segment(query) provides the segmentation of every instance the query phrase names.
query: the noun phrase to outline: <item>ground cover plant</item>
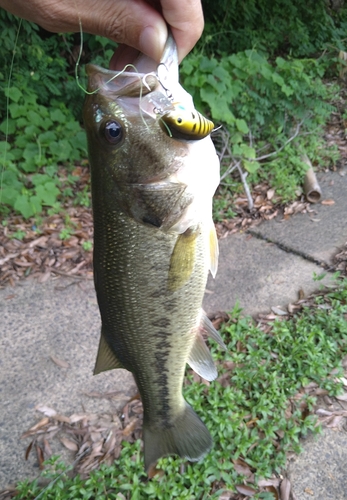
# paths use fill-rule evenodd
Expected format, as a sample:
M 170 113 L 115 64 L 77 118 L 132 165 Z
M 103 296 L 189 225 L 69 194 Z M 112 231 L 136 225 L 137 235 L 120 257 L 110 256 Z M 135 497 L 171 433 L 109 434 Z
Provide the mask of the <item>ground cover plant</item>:
M 214 439 L 214 450 L 200 463 L 192 464 L 172 457 L 160 459 L 156 473 L 150 480 L 144 472 L 140 441 L 134 438 L 124 442 L 118 459 L 111 465 L 103 465 L 86 479 L 68 474 L 69 467 L 59 462 L 56 457 L 49 460 L 46 475 L 51 481 L 45 489 L 36 482 L 25 481 L 18 485 L 16 499 L 85 499 L 89 498 L 164 499 L 172 498 L 225 499 L 243 498 L 243 494 L 252 498 L 275 499 L 280 498 L 277 490 L 280 480 L 272 475 L 280 474 L 286 463 L 286 453 L 301 451 L 300 437 L 310 432 L 319 433 L 315 416 L 311 413 L 315 403 L 315 394 L 339 395 L 343 389 L 343 368 L 340 360 L 347 354 L 347 280 L 340 281 L 336 288 L 300 302 L 293 308 L 298 312 L 293 315 L 265 318 L 257 324 L 249 318 L 242 317 L 241 311 L 236 307 L 229 319 L 221 326 L 221 333 L 229 351 L 225 354 L 212 346 L 214 357 L 218 359 L 219 379 L 209 384 L 190 373 L 184 391 L 187 399 L 204 419 Z M 97 457 L 96 465 L 103 460 Z

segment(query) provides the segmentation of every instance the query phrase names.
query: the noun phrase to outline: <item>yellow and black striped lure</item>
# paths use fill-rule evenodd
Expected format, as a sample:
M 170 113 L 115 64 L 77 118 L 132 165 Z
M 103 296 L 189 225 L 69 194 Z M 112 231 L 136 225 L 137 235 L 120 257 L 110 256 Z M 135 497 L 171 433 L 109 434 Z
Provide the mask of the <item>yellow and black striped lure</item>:
M 160 123 L 163 130 L 169 135 L 174 138 L 188 140 L 197 140 L 202 139 L 210 134 L 214 127 L 214 123 L 206 118 L 196 110 L 187 110 L 185 107 L 178 103 L 174 103 L 173 108 L 160 115 Z

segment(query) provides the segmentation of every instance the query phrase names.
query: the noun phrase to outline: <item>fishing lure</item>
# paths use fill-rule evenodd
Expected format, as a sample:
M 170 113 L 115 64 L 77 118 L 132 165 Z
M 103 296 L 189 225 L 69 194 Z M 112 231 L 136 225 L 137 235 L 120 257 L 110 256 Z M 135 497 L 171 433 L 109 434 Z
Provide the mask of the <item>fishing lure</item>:
M 210 134 L 214 127 L 214 123 L 205 117 L 195 109 L 191 110 L 187 109 L 179 103 L 174 103 L 173 108 L 163 113 L 160 117 L 160 122 L 162 129 L 166 131 L 169 130 L 172 136 L 177 139 L 196 140 L 202 139 Z
M 174 102 L 174 98 L 173 93 L 170 89 L 169 79 L 167 78 L 168 70 L 165 64 L 162 62 L 157 66 L 156 76 L 157 80 L 165 91 L 167 97 L 172 103 L 168 110 L 157 109 L 155 110 L 160 117 L 160 127 L 171 137 L 187 140 L 197 140 L 202 139 L 209 135 L 214 128 L 214 124 L 200 113 L 192 106 L 187 106 L 181 102 Z

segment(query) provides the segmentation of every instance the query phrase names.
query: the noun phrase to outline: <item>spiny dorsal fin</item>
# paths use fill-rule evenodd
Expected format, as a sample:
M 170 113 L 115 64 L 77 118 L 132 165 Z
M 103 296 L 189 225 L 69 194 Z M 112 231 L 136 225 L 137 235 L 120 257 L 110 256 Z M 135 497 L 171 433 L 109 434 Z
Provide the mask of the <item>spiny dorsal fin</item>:
M 214 380 L 217 376 L 217 370 L 209 350 L 204 341 L 199 331 L 196 335 L 194 344 L 188 358 L 188 363 L 193 370 L 199 375 L 206 380 L 210 381 Z
M 202 313 L 200 326 L 203 331 L 211 338 L 217 342 L 220 347 L 222 347 L 223 350 L 227 351 L 227 348 L 221 337 L 219 333 L 215 328 L 212 323 L 207 316 L 203 310 Z
M 219 249 L 218 245 L 218 241 L 215 227 L 213 222 L 212 220 L 212 225 L 210 231 L 209 237 L 210 255 L 210 270 L 213 277 L 214 279 L 217 273 L 218 265 Z
M 123 366 L 111 349 L 108 344 L 103 334 L 103 330 L 101 333 L 99 347 L 97 357 L 93 374 L 96 375 L 104 371 L 120 368 L 124 368 Z
M 168 289 L 171 291 L 175 291 L 182 287 L 190 278 L 194 268 L 196 253 L 196 239 L 198 232 L 195 230 L 190 228 L 178 236 L 171 258 L 168 279 Z

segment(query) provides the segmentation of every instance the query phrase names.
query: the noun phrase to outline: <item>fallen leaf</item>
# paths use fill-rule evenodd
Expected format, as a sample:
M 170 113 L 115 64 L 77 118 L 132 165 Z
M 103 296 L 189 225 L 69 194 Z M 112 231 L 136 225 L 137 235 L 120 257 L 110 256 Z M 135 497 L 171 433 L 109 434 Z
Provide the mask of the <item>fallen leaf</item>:
M 314 494 L 313 490 L 307 487 L 307 488 L 304 489 L 304 492 L 308 494 L 313 496 Z
M 288 500 L 290 499 L 291 485 L 291 484 L 288 478 L 284 478 L 280 486 L 281 500 Z
M 28 460 L 28 458 L 30 454 L 32 447 L 34 443 L 34 441 L 31 441 L 26 450 L 25 455 L 25 460 Z
M 71 424 L 76 423 L 86 418 L 87 417 L 86 414 L 74 414 L 69 417 L 69 420 Z
M 70 364 L 67 362 L 56 357 L 52 355 L 50 355 L 51 360 L 58 366 L 62 368 L 70 368 Z
M 219 497 L 218 496 L 219 500 L 232 500 L 234 497 L 234 493 L 231 491 L 229 490 L 225 490 Z
M 36 445 L 36 449 L 37 457 L 39 465 L 39 469 L 42 470 L 44 469 L 43 463 L 44 461 L 44 454 L 42 449 L 37 443 Z
M 283 310 L 284 309 L 282 309 L 278 307 L 274 306 L 270 308 L 272 309 L 271 310 L 276 314 L 281 316 L 288 315 L 288 312 Z
M 44 405 L 37 405 L 34 409 L 42 413 L 48 417 L 53 417 L 57 412 L 53 409 Z
M 124 436 L 129 436 L 134 430 L 139 421 L 138 420 L 136 417 L 133 417 L 127 425 L 123 430 L 122 432 Z
M 234 466 L 236 472 L 243 475 L 247 477 L 251 475 L 252 473 L 251 469 L 250 468 L 245 462 L 238 460 L 233 460 Z
M 347 401 L 347 392 L 345 392 L 345 393 L 341 395 L 337 395 L 336 398 L 337 399 L 341 401 Z
M 63 437 L 63 438 L 60 439 L 61 443 L 68 449 L 71 451 L 77 452 L 78 450 L 78 446 L 75 442 Z
M 42 419 L 36 424 L 30 428 L 28 432 L 34 432 L 41 428 L 45 426 L 49 423 L 49 418 L 47 417 L 45 417 Z
M 241 493 L 246 496 L 250 497 L 257 493 L 257 490 L 246 485 L 241 484 L 239 485 L 235 485 L 235 487 L 239 493 Z
M 272 188 L 270 188 L 267 192 L 267 199 L 270 200 L 272 199 L 275 193 L 275 190 Z

